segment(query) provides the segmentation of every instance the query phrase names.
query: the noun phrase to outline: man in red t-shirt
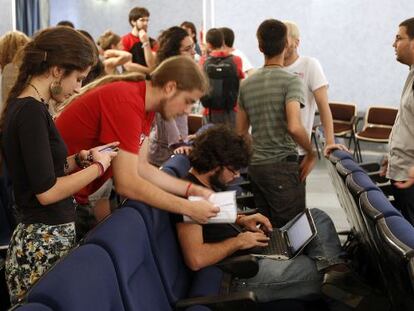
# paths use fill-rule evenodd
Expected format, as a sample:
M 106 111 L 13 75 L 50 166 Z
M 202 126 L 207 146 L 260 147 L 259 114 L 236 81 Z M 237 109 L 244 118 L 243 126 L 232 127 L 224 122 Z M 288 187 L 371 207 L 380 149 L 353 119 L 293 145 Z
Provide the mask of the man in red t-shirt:
M 147 31 L 150 13 L 146 8 L 140 7 L 134 7 L 129 14 L 129 22 L 132 27 L 131 32 L 123 36 L 122 39 L 124 50 L 132 54 L 132 61 L 124 66 L 127 71 L 136 71 L 144 73 L 149 73 L 154 68 L 155 64 L 156 41 L 148 36 Z
M 237 75 L 240 81 L 244 78 L 244 74 L 242 70 L 242 61 L 240 57 L 233 55 L 229 54 L 224 48 L 224 38 L 222 33 L 219 29 L 215 28 L 211 28 L 206 35 L 206 40 L 207 48 L 209 53 L 208 57 L 205 56 L 201 57 L 199 62 L 201 67 L 204 67 L 205 62 L 209 57 L 216 58 L 221 58 L 229 56 L 231 57 L 237 69 Z M 220 109 L 213 109 L 205 108 L 203 112 L 204 118 L 204 123 L 225 123 L 230 124 L 234 129 L 235 125 L 235 114 L 237 111 L 237 104 L 235 101 L 234 108 L 230 111 Z
M 177 56 L 163 62 L 151 75 L 150 80 L 144 81 L 141 75 L 137 74 L 137 81 L 119 81 L 107 83 L 89 90 L 72 100 L 56 120 L 56 124 L 70 152 L 78 150 L 87 150 L 94 146 L 117 141 L 120 149 L 117 156 L 112 162 L 111 168 L 106 173 L 75 196 L 79 204 L 87 204 L 89 195 L 96 191 L 105 181 L 113 176 L 116 191 L 121 195 L 175 213 L 187 215 L 199 222 L 205 222 L 217 213 L 218 209 L 206 201 L 193 202 L 180 198 L 174 195 L 184 196 L 195 195 L 207 198 L 212 192 L 208 189 L 183 182 L 164 173 L 148 163 L 147 156 L 147 137 L 150 131 L 155 112 L 159 112 L 165 119 L 170 119 L 187 111 L 193 103 L 197 101 L 207 89 L 207 83 L 205 77 L 198 66 L 190 58 L 183 56 Z

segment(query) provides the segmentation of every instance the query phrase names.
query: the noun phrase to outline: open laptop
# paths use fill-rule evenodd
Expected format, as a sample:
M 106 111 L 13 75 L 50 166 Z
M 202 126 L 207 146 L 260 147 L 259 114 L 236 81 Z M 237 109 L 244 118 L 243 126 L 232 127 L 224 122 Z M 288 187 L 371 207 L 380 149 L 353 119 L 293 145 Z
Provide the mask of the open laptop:
M 269 246 L 262 248 L 254 248 L 251 254 L 257 257 L 281 260 L 288 260 L 293 258 L 300 254 L 309 242 L 316 236 L 317 232 L 314 222 L 309 209 L 306 209 L 305 211 L 297 215 L 282 228 L 274 228 L 270 235 Z

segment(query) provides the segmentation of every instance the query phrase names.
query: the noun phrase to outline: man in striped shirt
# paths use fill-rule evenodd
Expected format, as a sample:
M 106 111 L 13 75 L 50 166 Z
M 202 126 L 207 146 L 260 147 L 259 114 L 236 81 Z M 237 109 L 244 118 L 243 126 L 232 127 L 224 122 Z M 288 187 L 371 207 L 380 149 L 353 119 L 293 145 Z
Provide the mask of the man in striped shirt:
M 249 172 L 252 182 L 256 205 L 261 213 L 271 219 L 273 225 L 277 227 L 282 226 L 305 208 L 305 188 L 303 182 L 315 164 L 316 158 L 306 131 L 301 121 L 300 109 L 304 102 L 303 84 L 300 78 L 288 72 L 283 69 L 284 54 L 288 44 L 287 28 L 283 23 L 277 20 L 272 19 L 263 21 L 257 31 L 260 51 L 264 54 L 265 64 L 257 72 L 242 83 L 239 95 L 239 109 L 236 119 L 236 131 L 247 138 L 249 126 L 252 126 L 252 138 L 253 155 L 249 168 Z M 300 165 L 298 161 L 297 145 L 303 148 L 306 154 Z

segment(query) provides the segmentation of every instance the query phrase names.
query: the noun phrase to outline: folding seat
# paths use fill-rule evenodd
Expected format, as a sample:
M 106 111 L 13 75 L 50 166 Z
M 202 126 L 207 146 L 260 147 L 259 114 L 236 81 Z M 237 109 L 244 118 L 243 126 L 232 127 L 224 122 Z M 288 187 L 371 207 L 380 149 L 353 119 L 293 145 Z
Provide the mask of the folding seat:
M 388 281 L 389 290 L 391 291 L 391 301 L 395 310 L 412 310 L 414 305 L 414 297 L 412 273 L 414 253 L 414 227 L 404 218 L 400 216 L 391 216 L 379 219 L 377 223 L 377 228 L 380 240 L 379 249 L 381 262 Z
M 378 277 L 382 280 L 383 289 L 388 290 L 386 284 L 387 283 L 386 274 L 383 270 L 384 268 L 378 256 L 380 253 L 379 249 L 381 242 L 376 228 L 378 220 L 385 217 L 398 216 L 402 216 L 400 212 L 392 205 L 382 191 L 373 189 L 362 193 L 359 198 L 359 205 L 366 228 L 366 234 L 370 248 L 374 254 L 374 261 L 379 273 Z
M 363 172 L 355 172 L 353 173 L 348 175 L 346 179 L 346 184 L 348 188 L 354 197 L 357 199 L 362 192 L 372 190 L 379 190 L 378 186 L 374 184 L 374 183 L 368 175 L 367 173 Z
M 355 204 L 352 209 L 353 216 L 358 224 L 359 231 L 361 232 L 364 242 L 368 243 L 370 242 L 366 234 L 367 229 L 365 223 L 363 219 L 361 210 L 359 204 L 359 197 L 363 192 L 371 190 L 375 190 L 380 191 L 380 190 L 374 183 L 366 173 L 362 171 L 357 171 L 350 174 L 346 177 L 346 185 L 348 189 L 350 194 L 354 198 Z
M 398 216 L 402 217 L 402 215 L 389 201 L 382 191 L 374 189 L 362 193 L 359 198 L 359 203 L 365 223 L 371 236 L 372 241 L 376 246 L 378 242 L 378 238 L 376 230 L 376 224 L 378 220 L 385 217 Z
M 349 195 L 349 192 L 345 184 L 344 178 L 339 174 L 336 164 L 340 162 L 345 160 L 354 161 L 352 155 L 348 152 L 340 150 L 334 150 L 329 157 L 329 161 L 326 162 L 327 168 L 333 185 L 338 197 L 339 202 L 345 213 L 348 222 L 350 226 L 351 232 L 353 236 L 357 236 L 357 223 L 352 212 L 353 205 L 355 204 Z
M 338 150 L 334 150 L 329 156 L 329 161 L 335 165 L 338 161 L 346 159 L 349 159 L 354 160 L 352 154 L 346 151 L 341 150 L 337 149 Z
M 176 155 L 172 155 L 160 168 L 161 170 L 165 170 L 169 174 L 173 173 L 172 175 L 177 177 L 178 178 L 185 178 L 188 174 L 188 172 L 191 166 L 190 162 L 187 156 L 182 154 L 178 154 Z
M 117 210 L 103 222 L 88 233 L 81 243 L 88 245 L 98 245 L 107 251 L 110 255 L 115 267 L 122 297 L 126 310 L 138 310 L 142 311 L 163 310 L 171 310 L 170 304 L 165 294 L 164 288 L 154 261 L 148 238 L 147 231 L 142 218 L 138 212 L 130 208 L 122 208 Z
M 15 306 L 11 309 L 8 311 L 53 311 L 52 309 L 47 306 L 44 305 L 39 303 L 29 303 L 21 305 L 21 304 Z
M 117 311 L 125 310 L 120 291 L 114 266 L 110 256 L 103 248 L 97 245 L 84 245 L 74 249 L 66 256 L 59 261 L 44 275 L 40 278 L 37 282 L 29 291 L 24 302 L 44 304 L 53 310 L 65 311 L 82 310 Z
M 338 172 L 344 179 L 350 174 L 354 172 L 364 172 L 364 169 L 352 159 L 350 159 L 346 158 L 346 159 L 341 160 L 336 163 L 336 168 Z

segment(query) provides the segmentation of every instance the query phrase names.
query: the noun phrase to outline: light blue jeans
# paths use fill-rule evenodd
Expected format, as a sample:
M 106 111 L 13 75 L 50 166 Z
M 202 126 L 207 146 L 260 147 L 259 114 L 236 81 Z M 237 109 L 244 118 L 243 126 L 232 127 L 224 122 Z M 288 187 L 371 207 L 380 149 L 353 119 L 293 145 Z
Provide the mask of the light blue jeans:
M 271 259 L 259 259 L 259 271 L 256 276 L 248 279 L 234 279 L 232 286 L 233 291 L 251 290 L 255 293 L 259 302 L 266 302 L 281 299 L 306 299 L 316 295 L 320 295 L 320 290 L 323 278 L 324 271 L 327 267 L 345 262 L 343 258 L 344 253 L 341 248 L 340 242 L 331 219 L 326 213 L 318 209 L 311 209 L 311 213 L 314 219 L 318 234 L 306 248 L 302 254 L 290 260 L 283 261 Z

